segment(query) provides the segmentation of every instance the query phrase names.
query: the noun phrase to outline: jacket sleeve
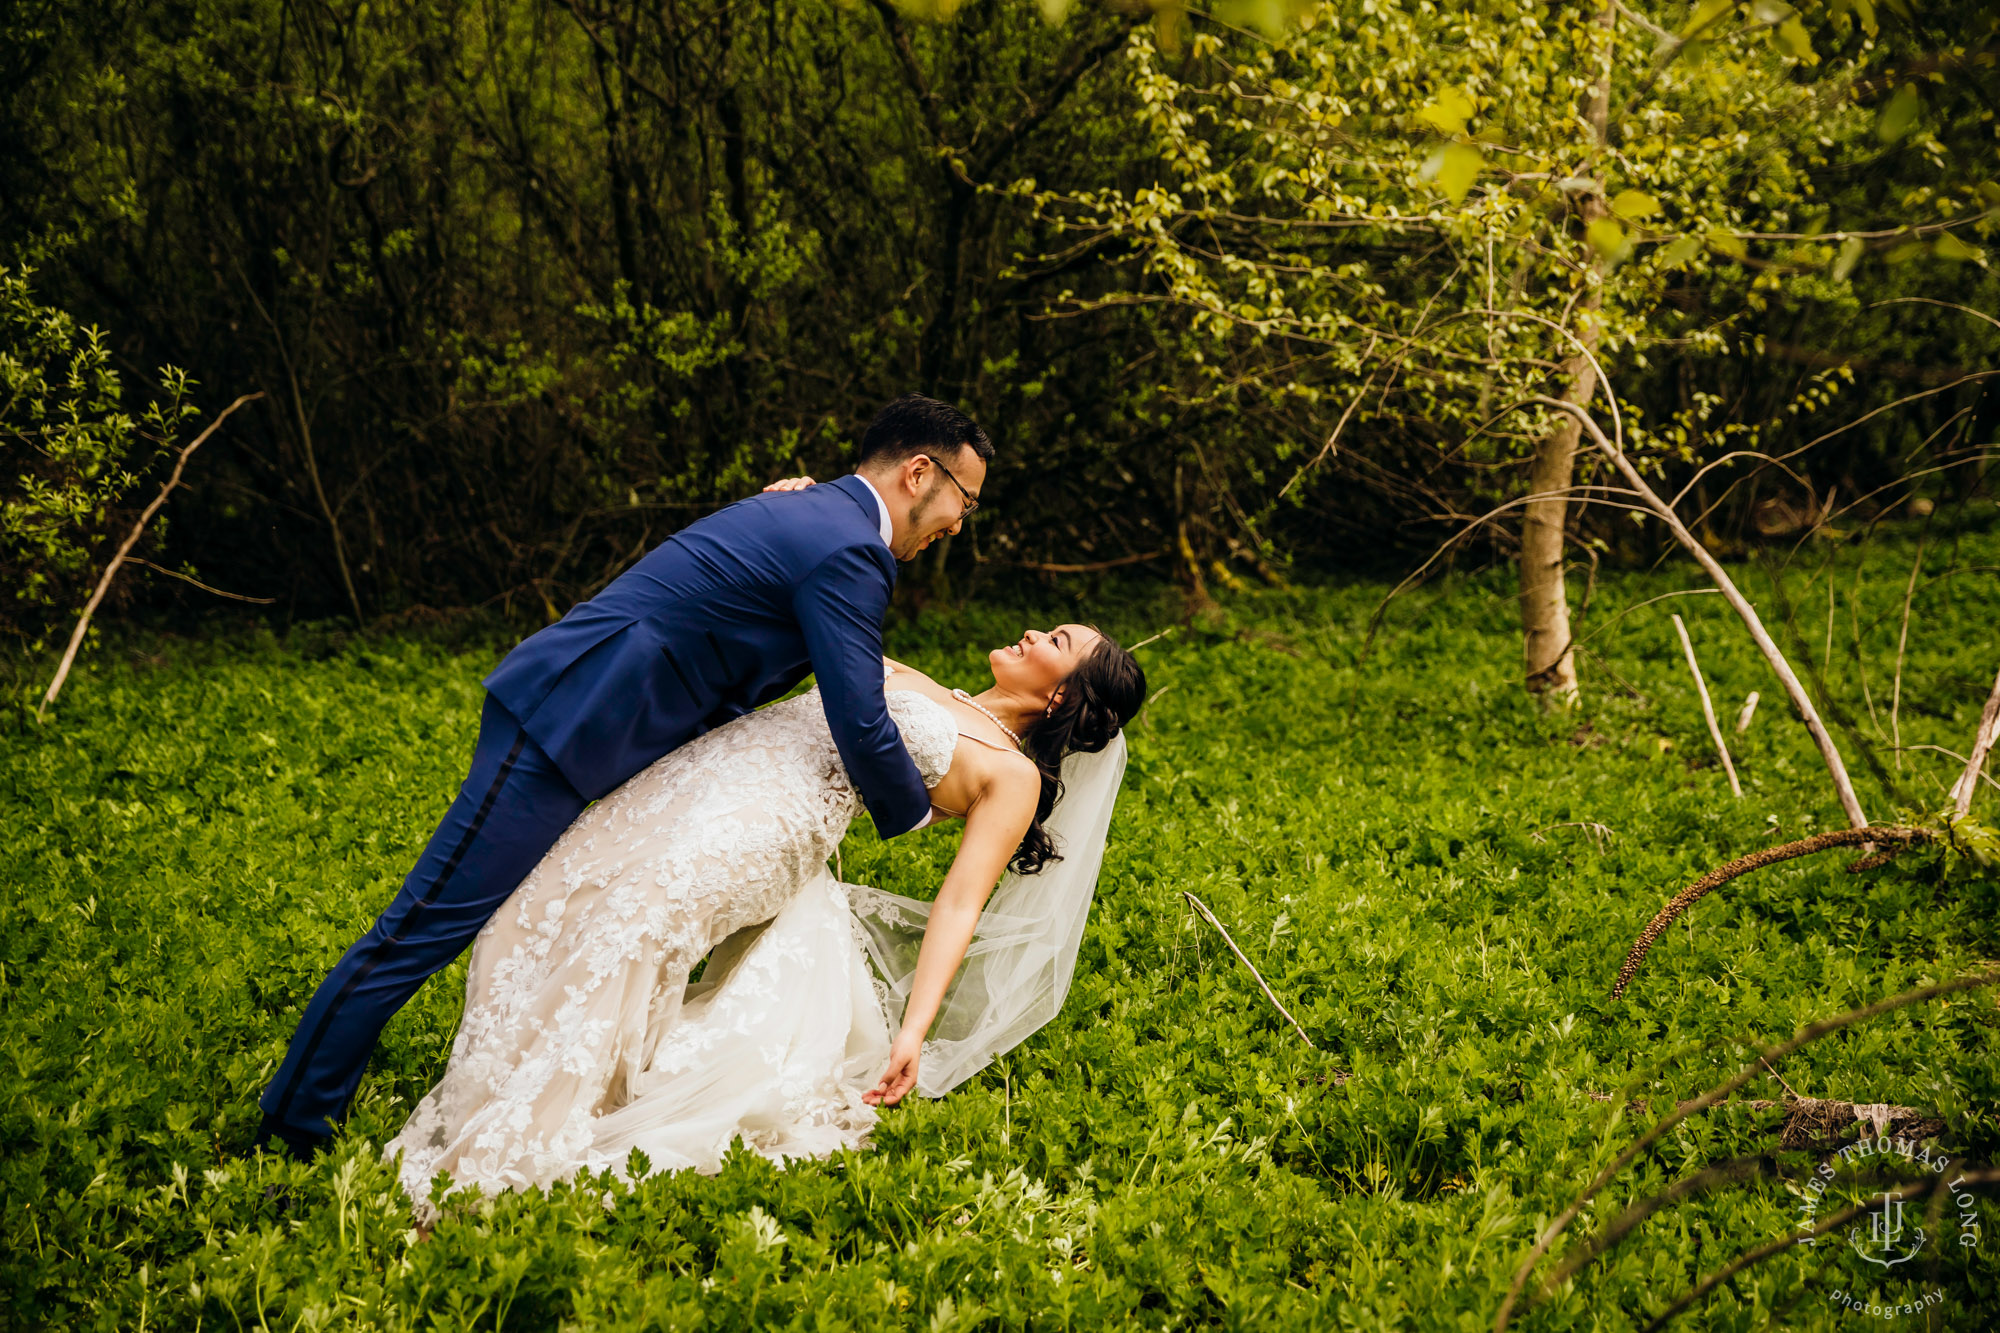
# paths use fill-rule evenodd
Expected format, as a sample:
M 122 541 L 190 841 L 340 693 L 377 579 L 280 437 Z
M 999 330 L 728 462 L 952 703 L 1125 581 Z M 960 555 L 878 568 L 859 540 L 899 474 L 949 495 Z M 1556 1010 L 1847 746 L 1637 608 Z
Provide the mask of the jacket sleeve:
M 906 833 L 929 819 L 930 796 L 886 706 L 881 630 L 893 574 L 865 547 L 846 547 L 832 554 L 795 588 L 792 607 L 804 638 L 836 748 L 882 837 Z

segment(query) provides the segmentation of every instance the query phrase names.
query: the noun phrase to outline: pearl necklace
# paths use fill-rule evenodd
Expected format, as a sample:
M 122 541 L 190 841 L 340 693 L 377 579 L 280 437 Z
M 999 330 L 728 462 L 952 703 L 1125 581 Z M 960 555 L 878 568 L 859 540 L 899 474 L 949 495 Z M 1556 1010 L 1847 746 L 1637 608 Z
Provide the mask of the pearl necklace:
M 1012 740 L 1017 749 L 1022 748 L 1024 744 L 1019 734 L 1005 724 L 990 710 L 981 704 L 963 689 L 954 687 L 949 691 L 953 697 L 969 705 L 986 716 Z

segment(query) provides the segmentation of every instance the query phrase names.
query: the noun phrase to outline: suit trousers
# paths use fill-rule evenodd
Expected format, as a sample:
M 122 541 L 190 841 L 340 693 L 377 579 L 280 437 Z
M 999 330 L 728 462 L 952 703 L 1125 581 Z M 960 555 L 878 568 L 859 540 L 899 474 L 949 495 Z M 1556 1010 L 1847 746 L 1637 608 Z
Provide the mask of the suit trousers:
M 488 694 L 469 775 L 396 897 L 323 980 L 301 1019 L 285 1059 L 259 1103 L 267 1114 L 295 1131 L 325 1135 L 344 1117 L 383 1027 L 427 979 L 453 962 L 588 803 L 510 714 Z

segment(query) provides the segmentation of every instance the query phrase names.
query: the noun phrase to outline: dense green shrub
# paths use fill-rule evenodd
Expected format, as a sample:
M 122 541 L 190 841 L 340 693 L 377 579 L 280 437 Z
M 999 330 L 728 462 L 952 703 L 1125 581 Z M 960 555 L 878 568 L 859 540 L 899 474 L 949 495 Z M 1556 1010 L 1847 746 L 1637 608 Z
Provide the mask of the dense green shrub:
M 476 725 L 479 679 L 498 651 L 301 630 L 288 639 L 145 640 L 80 672 L 54 726 L 0 732 L 0 1324 L 24 1328 L 328 1328 L 1173 1327 L 1484 1328 L 1530 1234 L 1635 1132 L 1623 1096 L 1665 1105 L 1720 1080 L 1758 1040 L 1996 956 L 2000 885 L 1944 882 L 1922 857 L 1857 877 L 1822 859 L 1771 868 L 1702 903 L 1659 946 L 1626 1000 L 1605 999 L 1625 945 L 1670 892 L 1730 855 L 1842 822 L 1809 741 L 1775 701 L 1763 664 L 1714 596 L 1639 603 L 1689 586 L 1678 570 L 1601 580 L 1586 621 L 1593 687 L 1580 714 L 1542 718 L 1511 682 L 1511 581 L 1482 577 L 1396 604 L 1372 654 L 1358 653 L 1378 587 L 1251 595 L 1141 651 L 1157 695 L 1132 733 L 1132 764 L 1075 987 L 1060 1019 L 951 1097 L 889 1114 L 871 1151 L 779 1172 L 745 1155 L 723 1172 L 462 1201 L 422 1244 L 377 1150 L 442 1066 L 461 1001 L 462 967 L 433 982 L 390 1027 L 339 1150 L 311 1170 L 241 1156 L 257 1118 L 253 1102 L 321 973 L 389 896 L 458 780 Z M 1527 1320 L 1531 1329 L 1632 1328 L 1725 1258 L 1787 1232 L 1810 1156 L 1775 1152 L 1775 1114 L 1740 1104 L 1670 1134 L 1578 1225 L 1588 1236 L 1620 1206 L 1717 1157 L 1768 1151 L 1778 1177 L 1673 1206 Z M 1799 661 L 1881 763 L 1853 763 L 1870 813 L 1933 805 L 1952 761 L 1884 741 L 1910 542 L 1740 571 L 1747 590 L 1806 644 Z M 1990 991 L 1895 1014 L 1809 1048 L 1777 1071 L 1801 1094 L 1933 1107 L 1953 1155 L 2000 1157 L 2000 1015 Z M 1918 582 L 1897 720 L 1904 746 L 1962 748 L 1991 677 L 2000 547 L 1990 533 L 1941 542 L 1934 531 Z M 891 650 L 951 681 L 976 682 L 982 648 L 1034 623 L 1087 615 L 1133 642 L 1169 619 L 1146 595 L 1107 585 L 1093 598 L 925 617 L 896 629 Z M 1861 1276 L 1838 1245 L 1783 1255 L 1717 1292 L 1688 1328 L 1848 1327 L 1826 1296 Z M 1682 610 L 1724 707 L 1759 688 L 1768 702 L 1735 747 L 1747 794 L 1730 801 L 1666 617 Z M 844 876 L 924 893 L 951 855 L 943 832 L 879 844 L 858 829 L 843 851 Z M 1968 1329 L 2000 1319 L 2000 1250 L 1984 1203 L 1985 1245 L 1925 1276 Z M 1307 1051 L 1179 894 L 1208 901 L 1313 1036 Z M 1824 653 L 1819 609 L 1831 586 L 1839 613 Z
M 37 301 L 29 283 L 31 272 L 0 265 L 0 590 L 0 639 L 37 651 L 54 613 L 80 602 L 96 550 L 125 499 L 156 454 L 195 408 L 185 401 L 189 384 L 184 372 L 163 367 L 159 395 L 132 417 L 103 331 Z

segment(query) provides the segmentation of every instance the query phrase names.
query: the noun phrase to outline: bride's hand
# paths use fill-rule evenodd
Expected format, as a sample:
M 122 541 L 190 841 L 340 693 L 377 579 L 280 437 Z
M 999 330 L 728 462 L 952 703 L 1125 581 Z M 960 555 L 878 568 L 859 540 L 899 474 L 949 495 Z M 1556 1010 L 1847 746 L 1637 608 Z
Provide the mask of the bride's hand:
M 814 479 L 808 476 L 782 479 L 772 483 L 762 489 L 766 492 L 786 492 L 802 490 L 815 484 Z
M 898 1035 L 892 1047 L 888 1066 L 875 1088 L 863 1094 L 863 1102 L 871 1106 L 894 1105 L 916 1085 L 923 1035 L 905 1032 Z

